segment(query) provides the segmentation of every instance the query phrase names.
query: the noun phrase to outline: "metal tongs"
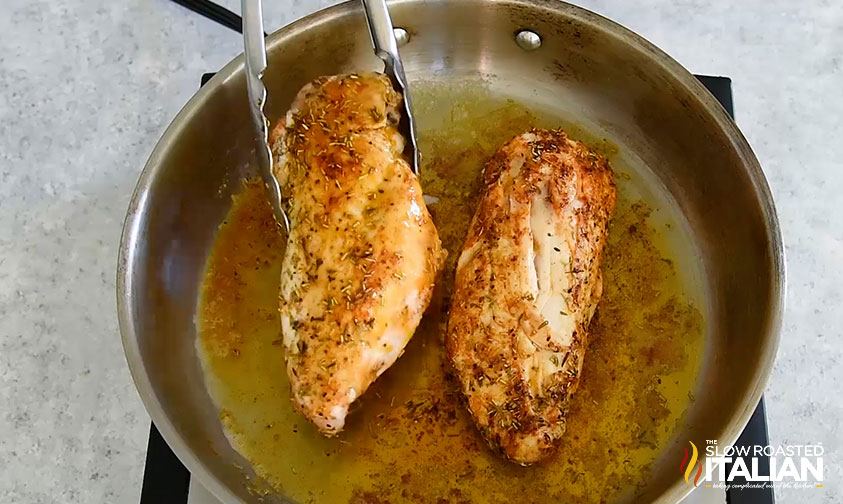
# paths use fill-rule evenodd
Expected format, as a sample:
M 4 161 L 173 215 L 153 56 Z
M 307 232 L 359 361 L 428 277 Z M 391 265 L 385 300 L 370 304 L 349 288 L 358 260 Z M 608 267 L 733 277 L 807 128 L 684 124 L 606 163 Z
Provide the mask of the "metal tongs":
M 264 107 L 267 95 L 266 89 L 262 81 L 263 74 L 267 67 L 267 57 L 263 24 L 262 0 L 241 0 L 247 89 L 253 121 L 260 145 L 258 147 L 259 168 L 276 221 L 284 226 L 285 232 L 290 233 L 290 222 L 283 207 L 280 187 L 273 173 L 273 163 L 271 150 L 268 143 L 269 123 L 264 113 Z
M 273 173 L 271 148 L 268 143 L 269 123 L 263 110 L 268 93 L 261 79 L 267 67 L 267 58 L 261 0 L 241 0 L 247 88 L 253 122 L 261 144 L 258 148 L 259 168 L 277 222 L 283 225 L 286 231 L 290 231 L 290 222 L 283 207 L 280 187 Z M 395 88 L 403 94 L 404 110 L 398 128 L 407 141 L 406 148 L 412 170 L 417 176 L 420 172 L 420 156 L 417 143 L 415 123 L 412 112 L 412 106 L 403 65 L 399 54 L 392 21 L 385 0 L 362 0 L 375 53 L 385 64 L 384 72 L 389 76 Z
M 417 141 L 417 133 L 407 79 L 405 75 L 403 64 L 398 50 L 398 46 L 391 17 L 385 0 L 362 0 L 375 53 L 385 64 L 384 73 L 389 76 L 394 86 L 403 96 L 404 111 L 398 126 L 399 131 L 407 141 L 405 152 L 409 157 L 412 171 L 415 175 L 420 175 L 420 153 Z

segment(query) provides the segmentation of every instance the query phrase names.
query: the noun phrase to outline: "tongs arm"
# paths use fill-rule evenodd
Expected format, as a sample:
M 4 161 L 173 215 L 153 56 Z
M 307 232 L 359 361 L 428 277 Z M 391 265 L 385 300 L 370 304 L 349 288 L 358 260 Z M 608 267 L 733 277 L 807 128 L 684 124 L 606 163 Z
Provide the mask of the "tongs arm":
M 385 63 L 385 72 L 390 78 L 395 86 L 403 95 L 404 110 L 399 127 L 412 149 L 411 158 L 411 169 L 417 176 L 420 172 L 420 153 L 417 142 L 417 134 L 408 84 L 403 65 L 398 49 L 398 45 L 395 37 L 393 23 L 385 0 L 362 0 L 363 5 L 375 53 Z
M 267 94 L 262 78 L 267 66 L 267 57 L 263 24 L 262 5 L 261 0 L 241 0 L 247 89 L 253 121 L 258 138 L 257 154 L 259 159 L 259 169 L 277 222 L 285 227 L 285 231 L 289 232 L 290 224 L 286 213 L 283 209 L 281 191 L 272 169 L 272 154 L 268 143 L 269 137 L 269 123 L 265 115 L 264 110 Z

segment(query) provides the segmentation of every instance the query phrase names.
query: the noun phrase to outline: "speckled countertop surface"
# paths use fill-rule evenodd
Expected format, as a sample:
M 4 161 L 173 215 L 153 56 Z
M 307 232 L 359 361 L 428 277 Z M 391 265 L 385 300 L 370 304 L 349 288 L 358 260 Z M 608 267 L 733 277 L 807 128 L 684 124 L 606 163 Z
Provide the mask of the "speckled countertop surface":
M 165 0 L 128 0 L 117 2 L 54 0 L 5 0 L 0 17 L 0 335 L 0 502 L 138 502 L 149 423 L 126 368 L 117 328 L 114 277 L 122 219 L 138 174 L 160 133 L 197 88 L 201 73 L 217 70 L 242 50 L 238 35 Z M 598 0 L 578 2 L 637 31 L 696 73 L 730 76 L 733 80 L 737 120 L 760 159 L 777 201 L 786 248 L 789 283 L 782 341 L 767 395 L 772 443 L 823 443 L 826 449 L 825 489 L 779 491 L 779 502 L 836 503 L 843 492 L 843 401 L 837 391 L 843 379 L 843 125 L 843 3 L 832 1 L 684 1 L 680 2 Z M 332 2 L 324 0 L 268 0 L 266 26 L 271 30 Z M 220 2 L 237 11 L 238 0 Z

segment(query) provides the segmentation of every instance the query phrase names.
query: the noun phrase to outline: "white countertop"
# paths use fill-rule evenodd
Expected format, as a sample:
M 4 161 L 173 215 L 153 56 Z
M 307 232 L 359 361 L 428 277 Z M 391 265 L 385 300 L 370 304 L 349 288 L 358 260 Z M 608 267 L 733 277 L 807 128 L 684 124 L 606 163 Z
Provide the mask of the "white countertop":
M 202 73 L 217 70 L 242 50 L 239 35 L 165 0 L 128 0 L 117 2 L 54 0 L 4 0 L 0 22 L 0 285 L 0 502 L 86 502 L 133 503 L 138 501 L 149 423 L 126 368 L 117 327 L 114 284 L 117 250 L 123 217 L 138 174 L 160 133 L 197 88 Z M 772 443 L 822 443 L 826 449 L 824 489 L 778 491 L 779 502 L 832 503 L 843 493 L 843 401 L 836 387 L 843 382 L 843 61 L 843 2 L 825 1 L 758 0 L 677 2 L 604 0 L 577 2 L 621 23 L 655 43 L 695 73 L 732 77 L 737 121 L 761 161 L 777 202 L 786 249 L 788 276 L 787 306 L 779 355 L 766 396 Z M 332 2 L 324 0 L 266 0 L 268 32 Z M 223 4 L 238 12 L 238 0 L 225 0 Z

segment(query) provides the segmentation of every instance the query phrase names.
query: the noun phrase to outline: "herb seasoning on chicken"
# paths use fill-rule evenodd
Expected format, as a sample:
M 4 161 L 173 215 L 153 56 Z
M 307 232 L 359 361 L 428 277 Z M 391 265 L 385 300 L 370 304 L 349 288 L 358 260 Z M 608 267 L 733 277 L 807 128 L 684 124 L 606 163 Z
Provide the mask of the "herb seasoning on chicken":
M 420 184 L 402 155 L 404 140 L 397 130 L 401 98 L 384 75 L 371 73 L 321 77 L 300 90 L 287 117 L 273 132 L 272 143 L 278 179 L 284 194 L 291 227 L 283 260 L 280 293 L 281 328 L 294 405 L 324 434 L 330 436 L 342 431 L 350 404 L 364 393 L 370 384 L 396 361 L 413 334 L 431 298 L 434 282 L 445 254 L 423 199 Z
M 513 461 L 526 466 L 551 454 L 564 431 L 570 398 L 577 388 L 587 342 L 587 330 L 602 292 L 601 265 L 609 218 L 614 208 L 615 192 L 612 172 L 605 160 L 561 131 L 533 130 L 510 140 L 486 165 L 483 175 L 484 190 L 458 261 L 446 340 L 447 351 L 476 425 L 491 446 Z

